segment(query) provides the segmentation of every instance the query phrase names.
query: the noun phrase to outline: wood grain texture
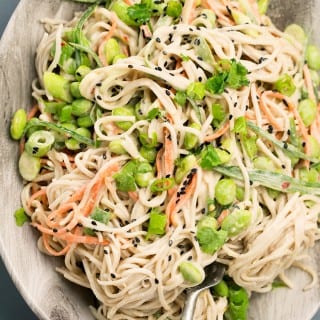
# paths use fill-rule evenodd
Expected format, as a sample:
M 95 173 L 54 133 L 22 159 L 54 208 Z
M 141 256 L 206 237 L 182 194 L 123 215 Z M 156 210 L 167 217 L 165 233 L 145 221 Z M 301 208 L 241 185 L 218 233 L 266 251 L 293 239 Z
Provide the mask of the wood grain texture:
M 2 256 L 9 271 L 14 281 L 27 302 L 40 319 L 51 320 L 87 320 L 92 319 L 87 306 L 92 302 L 92 298 L 88 291 L 82 290 L 68 282 L 55 272 L 55 267 L 63 264 L 62 260 L 45 256 L 38 251 L 36 244 L 38 237 L 37 232 L 26 226 L 22 228 L 16 228 L 12 214 L 20 204 L 21 181 L 17 173 L 17 164 L 18 151 L 17 144 L 12 142 L 7 134 L 11 115 L 18 108 L 28 108 L 31 104 L 31 83 L 35 76 L 34 67 L 35 50 L 44 30 L 38 20 L 44 17 L 52 17 L 71 18 L 72 14 L 79 6 L 68 2 L 56 0 L 22 0 L 19 5 L 6 30 L 0 44 L 0 94 L 1 100 L 0 117 L 2 122 L 0 128 L 1 149 L 0 166 L 1 187 L 0 214 L 0 247 Z M 305 293 L 302 289 L 310 280 L 305 273 L 292 269 L 289 274 L 296 285 L 293 290 L 279 289 L 271 293 L 263 295 L 253 295 L 249 319 L 262 320 L 309 320 L 319 307 L 320 295 L 319 286 Z M 318 13 L 320 8 L 320 1 L 287 1 L 275 0 L 270 3 L 276 24 L 282 27 L 289 22 L 296 22 L 304 24 L 311 33 L 319 21 Z M 313 258 L 310 263 L 317 267 L 319 263 L 320 247 L 313 249 Z M 320 33 L 312 32 L 315 40 L 320 43 Z

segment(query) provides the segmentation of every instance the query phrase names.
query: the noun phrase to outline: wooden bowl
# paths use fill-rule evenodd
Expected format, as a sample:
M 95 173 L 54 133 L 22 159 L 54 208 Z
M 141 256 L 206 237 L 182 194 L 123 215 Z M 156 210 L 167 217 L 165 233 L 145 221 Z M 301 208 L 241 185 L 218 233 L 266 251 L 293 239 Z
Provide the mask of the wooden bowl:
M 57 0 L 21 0 L 7 27 L 0 44 L 0 76 L 1 118 L 3 122 L 0 127 L 1 133 L 1 155 L 0 159 L 1 181 L 0 243 L 1 255 L 12 278 L 24 298 L 31 308 L 40 319 L 62 320 L 88 320 L 93 318 L 89 311 L 88 306 L 93 303 L 93 298 L 89 291 L 71 284 L 55 271 L 55 267 L 63 265 L 63 260 L 49 257 L 39 252 L 36 245 L 38 237 L 37 232 L 27 225 L 20 228 L 16 227 L 13 215 L 14 211 L 20 206 L 20 192 L 22 188 L 22 182 L 17 171 L 18 145 L 10 139 L 8 132 L 11 117 L 14 111 L 19 108 L 29 108 L 32 103 L 31 98 L 31 82 L 35 78 L 34 61 L 36 48 L 44 31 L 38 20 L 45 17 L 72 18 L 73 12 L 82 7 L 74 3 Z M 305 292 L 302 289 L 310 280 L 307 274 L 297 270 L 290 270 L 289 274 L 296 286 L 292 290 L 284 289 L 278 289 L 264 295 L 253 294 L 249 319 L 270 320 L 288 319 L 292 320 L 311 319 L 318 309 L 320 302 L 320 292 L 318 287 Z M 320 1 L 290 1 L 272 0 L 271 5 L 272 15 L 276 24 L 282 27 L 291 22 L 297 22 L 305 26 L 307 30 L 313 32 L 312 28 L 320 25 Z M 319 258 L 320 254 L 319 246 L 312 250 L 314 259 L 311 263 L 320 270 Z M 314 32 L 314 40 L 320 45 L 320 37 L 319 33 Z

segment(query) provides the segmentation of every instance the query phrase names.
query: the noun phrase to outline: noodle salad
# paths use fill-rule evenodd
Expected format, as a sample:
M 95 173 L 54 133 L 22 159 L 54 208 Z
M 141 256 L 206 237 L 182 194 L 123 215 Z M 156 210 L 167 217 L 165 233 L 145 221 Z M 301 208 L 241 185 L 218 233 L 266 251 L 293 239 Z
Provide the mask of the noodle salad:
M 84 1 L 92 4 L 83 12 L 78 12 L 71 21 L 44 19 L 45 34 L 38 47 L 36 57 L 37 79 L 33 80 L 32 95 L 36 102 L 30 112 L 20 109 L 13 115 L 10 129 L 12 138 L 20 141 L 19 171 L 25 182 L 21 197 L 22 207 L 15 212 L 16 224 L 23 225 L 26 221 L 40 232 L 38 248 L 48 255 L 64 257 L 64 266 L 57 269 L 65 278 L 81 286 L 91 289 L 98 302 L 96 307 L 90 307 L 95 319 L 180 319 L 186 296 L 186 289 L 203 282 L 204 268 L 215 261 L 225 264 L 227 269 L 223 280 L 211 290 L 205 290 L 196 301 L 195 320 L 246 319 L 250 294 L 254 292 L 267 292 L 278 286 L 291 286 L 284 272 L 292 266 L 298 266 L 310 274 L 312 280 L 306 289 L 317 284 L 317 273 L 300 260 L 319 238 L 318 217 L 320 210 L 320 108 L 318 92 L 320 61 L 320 50 L 309 42 L 304 30 L 293 23 L 283 32 L 277 29 L 266 14 L 267 1 L 235 0 Z

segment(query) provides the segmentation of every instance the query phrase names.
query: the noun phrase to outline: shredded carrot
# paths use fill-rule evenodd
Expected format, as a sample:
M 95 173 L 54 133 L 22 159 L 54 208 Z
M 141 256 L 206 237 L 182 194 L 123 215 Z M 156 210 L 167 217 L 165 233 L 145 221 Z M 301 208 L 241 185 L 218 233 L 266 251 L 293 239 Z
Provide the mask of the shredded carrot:
M 173 173 L 174 169 L 173 149 L 173 144 L 171 138 L 170 132 L 165 128 L 164 129 L 164 146 L 163 159 L 164 163 L 163 167 L 164 169 L 164 173 L 163 173 L 165 176 L 170 175 L 170 177 Z
M 218 224 L 221 225 L 222 221 L 229 215 L 230 211 L 228 209 L 224 209 L 226 210 L 223 210 L 217 219 Z
M 204 141 L 209 142 L 214 140 L 220 137 L 225 133 L 226 133 L 230 126 L 230 124 L 229 122 L 225 122 L 222 127 L 220 127 L 217 131 L 210 135 L 205 137 L 204 140 Z
M 40 197 L 41 197 L 43 201 L 43 197 L 41 196 L 45 196 L 46 199 L 46 188 L 43 188 L 39 190 L 32 194 L 30 198 L 28 199 L 27 206 L 30 210 L 31 206 L 31 205 L 34 200 Z
M 28 113 L 27 115 L 27 119 L 30 120 L 36 115 L 39 110 L 39 106 L 38 105 L 34 105 Z
M 23 136 L 20 140 L 19 145 L 19 154 L 21 155 L 23 152 L 25 148 L 25 139 Z
M 59 251 L 57 251 L 50 246 L 49 241 L 49 235 L 48 235 L 44 233 L 42 236 L 44 246 L 48 253 L 52 255 L 53 256 L 62 256 L 66 254 L 69 250 L 71 246 L 71 244 L 66 245 L 64 248 Z
M 100 59 L 104 66 L 107 66 L 107 62 L 105 57 L 104 48 L 106 43 L 114 34 L 117 26 L 115 14 L 113 13 L 111 13 L 111 18 L 112 22 L 110 30 L 108 32 L 102 40 L 99 46 L 98 51 L 98 55 Z
M 276 129 L 280 131 L 282 128 L 270 110 L 267 106 L 266 99 L 267 96 L 269 96 L 277 98 L 277 93 L 272 91 L 266 91 L 264 92 L 263 92 L 260 98 L 260 108 L 267 118 L 270 124 Z
M 130 6 L 133 5 L 133 1 L 131 0 L 124 0 L 125 3 Z
M 192 196 L 196 187 L 197 181 L 197 173 L 194 173 L 191 178 L 187 178 L 181 183 L 179 187 L 178 186 L 178 192 L 175 192 L 170 199 L 167 205 L 165 213 L 166 213 L 168 224 L 172 224 L 173 226 L 177 226 L 176 215 L 176 214 L 183 206 Z M 184 189 L 184 193 L 179 195 L 179 193 L 178 193 L 181 188 L 186 188 Z M 187 183 L 187 185 L 185 185 L 185 183 L 186 179 L 189 179 Z
M 135 191 L 129 191 L 128 194 L 131 199 L 136 202 L 137 201 L 139 200 L 139 196 L 137 192 Z

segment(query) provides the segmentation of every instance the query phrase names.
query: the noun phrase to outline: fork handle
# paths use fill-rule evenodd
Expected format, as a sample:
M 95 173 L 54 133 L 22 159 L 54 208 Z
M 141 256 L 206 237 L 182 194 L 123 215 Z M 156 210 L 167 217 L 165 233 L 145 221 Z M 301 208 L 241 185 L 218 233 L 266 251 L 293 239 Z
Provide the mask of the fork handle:
M 193 317 L 195 309 L 196 302 L 200 291 L 196 290 L 198 291 L 191 291 L 187 296 L 187 297 L 182 315 L 182 316 L 181 320 L 193 320 Z

